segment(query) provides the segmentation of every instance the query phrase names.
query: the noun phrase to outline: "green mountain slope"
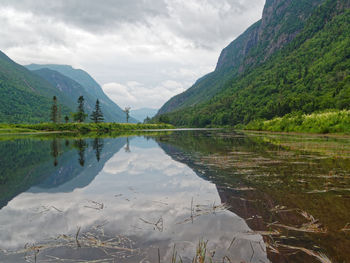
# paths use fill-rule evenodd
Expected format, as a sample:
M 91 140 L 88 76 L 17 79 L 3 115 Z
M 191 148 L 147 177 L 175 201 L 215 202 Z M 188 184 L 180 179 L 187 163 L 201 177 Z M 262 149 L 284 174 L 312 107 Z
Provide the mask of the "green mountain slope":
M 267 0 L 264 9 L 262 19 L 254 24 L 235 40 L 228 45 L 220 54 L 215 71 L 202 78 L 194 84 L 191 88 L 169 100 L 158 112 L 161 114 L 197 104 L 210 99 L 228 85 L 227 83 L 234 77 L 242 73 L 248 69 L 260 64 L 267 60 L 269 57 L 292 41 L 301 30 L 312 13 L 324 0 Z
M 76 105 L 76 101 L 79 96 L 84 96 L 85 102 L 85 108 L 86 112 L 90 115 L 93 110 L 94 110 L 96 101 L 96 97 L 87 92 L 85 88 L 82 85 L 68 77 L 67 77 L 60 73 L 56 71 L 46 68 L 31 71 L 36 74 L 42 78 L 48 81 L 51 85 L 55 87 L 63 93 L 73 100 L 72 104 L 75 109 Z M 105 112 L 105 108 L 101 108 L 104 114 L 105 122 L 112 122 L 118 120 L 108 111 Z
M 37 70 L 47 68 L 56 71 L 80 84 L 85 90 L 86 94 L 89 94 L 91 98 L 94 98 L 94 100 L 99 99 L 104 114 L 109 121 L 120 122 L 125 122 L 125 114 L 122 109 L 107 96 L 103 91 L 100 85 L 86 72 L 80 69 L 75 69 L 68 65 L 60 65 L 50 64 L 44 65 L 32 64 L 25 66 L 30 70 Z M 134 123 L 137 122 L 134 118 L 130 118 L 129 121 Z
M 64 104 L 61 110 L 63 115 L 70 112 L 69 99 L 64 94 L 59 92 L 49 83 L 38 76 L 32 73 L 24 67 L 16 63 L 0 51 L 0 122 L 7 122 L 16 123 L 25 122 L 30 123 L 42 121 L 49 121 L 50 117 L 50 110 L 53 96 L 57 96 L 59 102 Z
M 184 107 L 177 107 L 174 112 L 159 116 L 158 119 L 180 125 L 202 126 L 213 125 L 234 125 L 240 123 L 247 123 L 254 119 L 263 118 L 270 119 L 276 116 L 282 116 L 291 112 L 300 111 L 307 113 L 331 108 L 346 109 L 350 108 L 350 9 L 350 1 L 326 0 L 321 6 L 307 9 L 304 1 L 287 1 L 278 0 L 266 2 L 265 10 L 274 5 L 288 5 L 301 8 L 305 10 L 313 10 L 303 24 L 302 30 L 292 30 L 288 27 L 283 29 L 284 22 L 276 26 L 282 33 L 294 31 L 292 40 L 286 42 L 269 55 L 269 51 L 278 42 L 274 36 L 267 44 L 257 45 L 249 54 L 254 54 L 255 61 L 246 56 L 239 64 L 239 68 L 231 61 L 223 58 L 223 52 L 219 60 L 217 71 L 226 71 L 230 66 L 239 73 L 226 73 L 227 79 L 218 81 L 222 86 L 214 97 L 208 100 L 204 99 L 191 106 L 184 104 Z M 294 19 L 277 16 L 275 22 Z M 288 15 L 298 17 L 301 13 L 295 12 Z M 218 84 L 213 80 L 214 86 Z M 261 23 L 264 24 L 264 16 Z M 300 23 L 297 28 L 301 27 Z

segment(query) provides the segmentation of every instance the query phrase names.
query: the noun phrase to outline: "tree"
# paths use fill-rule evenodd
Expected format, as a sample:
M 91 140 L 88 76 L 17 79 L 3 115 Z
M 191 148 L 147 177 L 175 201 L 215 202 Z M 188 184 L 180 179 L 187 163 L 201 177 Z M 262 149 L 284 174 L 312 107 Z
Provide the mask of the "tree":
M 57 116 L 57 122 L 60 123 L 61 123 L 61 105 L 58 105 L 58 116 L 57 114 L 58 118 Z
M 131 107 L 125 107 L 124 113 L 125 111 L 126 115 L 126 121 L 128 124 L 129 116 L 129 115 Z
M 53 96 L 53 103 L 51 109 L 51 120 L 54 122 L 52 123 L 57 123 L 58 117 L 58 113 L 57 100 L 56 96 Z
M 104 119 L 103 114 L 101 110 L 100 104 L 98 98 L 96 101 L 95 109 L 92 113 L 90 118 L 94 123 L 98 123 L 103 121 Z
M 85 150 L 88 146 L 84 139 L 80 139 L 75 141 L 74 142 L 74 147 L 78 150 L 78 154 L 79 158 L 78 160 L 80 165 L 83 166 L 84 166 L 85 162 Z
M 80 122 L 84 122 L 85 118 L 86 118 L 87 114 L 85 114 L 84 107 L 84 97 L 82 96 L 81 95 L 78 99 L 78 111 L 74 114 L 73 115 L 74 121 Z
M 96 158 L 98 162 L 100 161 L 100 157 L 104 144 L 103 139 L 97 138 L 95 138 L 93 144 L 93 149 L 95 150 Z
M 69 119 L 70 118 L 66 115 L 64 118 L 66 124 L 67 122 L 68 124 Z
M 56 138 L 54 139 L 53 140 L 51 144 L 51 154 L 54 158 L 54 166 L 57 166 L 58 165 L 58 161 L 57 159 L 59 155 L 59 142 Z

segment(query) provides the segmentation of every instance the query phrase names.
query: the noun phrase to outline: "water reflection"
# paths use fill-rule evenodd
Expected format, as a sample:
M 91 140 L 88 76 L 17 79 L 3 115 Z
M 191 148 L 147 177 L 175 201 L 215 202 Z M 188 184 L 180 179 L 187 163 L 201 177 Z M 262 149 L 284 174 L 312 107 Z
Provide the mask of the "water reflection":
M 126 144 L 124 150 L 125 148 L 125 152 L 131 152 L 129 142 L 129 137 L 126 137 Z
M 85 162 L 85 149 L 87 148 L 88 144 L 83 139 L 79 139 L 74 141 L 74 146 L 78 151 L 79 159 L 79 164 L 82 166 L 84 166 Z
M 93 142 L 93 149 L 95 150 L 96 158 L 96 159 L 99 163 L 100 159 L 101 153 L 103 149 L 104 143 L 103 144 L 103 139 L 99 138 L 95 138 Z
M 59 154 L 59 144 L 57 139 L 56 138 L 52 140 L 51 147 L 51 155 L 53 156 L 54 160 L 54 166 L 57 166 L 58 164 L 57 158 Z
M 266 134 L 251 134 L 247 135 L 237 133 L 207 132 L 197 133 L 190 132 L 186 133 L 177 133 L 170 137 L 157 137 L 158 144 L 175 160 L 185 163 L 195 171 L 200 176 L 215 183 L 217 187 L 222 202 L 229 204 L 230 210 L 245 219 L 250 228 L 264 234 L 264 242 L 269 245 L 268 256 L 272 262 L 332 262 L 348 262 L 350 258 L 347 252 L 350 242 L 346 228 L 350 214 L 350 176 L 350 160 L 349 156 L 350 144 L 349 138 L 334 137 L 306 136 Z
M 84 158 L 85 166 L 74 166 L 72 160 L 72 150 L 67 149 L 58 158 L 61 176 L 69 178 L 69 167 L 80 167 L 80 172 L 73 177 L 58 184 L 57 173 L 48 182 L 32 187 L 9 202 L 7 206 L 0 210 L 0 227 L 0 240 L 7 240 L 1 243 L 1 248 L 5 250 L 0 259 L 7 262 L 24 262 L 24 253 L 14 253 L 19 249 L 34 244 L 41 245 L 40 253 L 34 255 L 32 250 L 26 251 L 32 261 L 35 255 L 39 262 L 49 259 L 62 259 L 68 262 L 76 262 L 72 259 L 89 260 L 103 259 L 108 262 L 118 259 L 124 262 L 156 262 L 159 249 L 162 262 L 170 262 L 172 256 L 174 243 L 176 243 L 176 250 L 185 262 L 191 262 L 198 240 L 209 240 L 208 249 L 216 252 L 215 257 L 219 259 L 227 256 L 234 260 L 256 262 L 269 262 L 266 256 L 266 248 L 261 236 L 250 229 L 244 220 L 221 206 L 221 202 L 215 185 L 198 177 L 187 165 L 174 160 L 161 149 L 153 139 L 140 137 L 105 139 L 103 152 L 99 163 L 96 156 L 96 145 L 102 145 L 94 141 L 75 140 L 73 145 Z M 81 181 L 94 166 L 100 165 L 105 160 L 102 170 L 96 171 L 90 183 L 82 187 Z M 108 150 L 108 142 L 113 144 L 117 140 L 124 142 L 119 148 L 114 148 L 114 153 L 106 160 L 104 156 Z M 48 184 L 56 186 L 49 190 L 43 187 Z M 133 151 L 120 151 L 125 146 Z M 76 235 L 81 247 L 77 248 Z M 100 245 L 108 243 L 109 247 L 104 247 Z M 233 236 L 236 240 L 232 246 Z M 113 240 L 117 236 L 119 241 Z M 92 153 L 95 158 L 91 159 Z
M 208 253 L 215 251 L 215 260 L 220 261 L 226 256 L 233 262 L 316 262 L 327 257 L 336 262 L 346 262 L 350 260 L 347 249 L 350 245 L 347 230 L 343 230 L 350 216 L 350 204 L 349 199 L 350 143 L 349 139 L 248 134 L 217 131 L 184 131 L 166 135 L 133 136 L 114 138 L 31 140 L 0 141 L 0 148 L 0 196 L 3 207 L 0 211 L 0 250 L 0 262 L 16 262 L 33 261 L 36 246 L 40 246 L 37 262 L 57 261 L 76 262 L 80 260 L 102 260 L 106 262 L 158 262 L 158 248 L 162 262 L 170 262 L 176 243 L 176 251 L 185 262 L 191 262 L 199 240 L 208 240 Z

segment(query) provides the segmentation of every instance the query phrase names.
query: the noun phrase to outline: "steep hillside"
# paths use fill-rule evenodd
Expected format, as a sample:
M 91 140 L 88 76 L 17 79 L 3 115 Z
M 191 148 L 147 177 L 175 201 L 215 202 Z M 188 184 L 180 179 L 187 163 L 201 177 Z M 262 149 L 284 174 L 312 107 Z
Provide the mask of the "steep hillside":
M 29 70 L 37 70 L 47 68 L 56 71 L 80 84 L 84 89 L 87 94 L 96 101 L 97 97 L 99 99 L 104 115 L 107 116 L 109 121 L 120 122 L 125 122 L 125 114 L 122 109 L 107 96 L 103 91 L 100 85 L 86 72 L 80 69 L 74 69 L 73 67 L 66 65 L 60 65 L 50 64 L 44 65 L 33 64 L 26 66 Z M 137 121 L 132 118 L 128 121 L 136 123 Z
M 221 53 L 215 71 L 207 75 L 198 81 L 189 89 L 183 93 L 178 95 L 171 99 L 159 110 L 159 114 L 161 114 L 197 104 L 207 100 L 211 98 L 227 86 L 232 77 L 239 75 L 248 69 L 260 64 L 265 61 L 276 52 L 292 41 L 303 28 L 307 20 L 313 12 L 324 0 L 267 0 L 263 12 L 262 19 L 254 24 L 235 40 L 226 47 Z
M 87 92 L 85 88 L 82 85 L 68 77 L 67 77 L 60 73 L 56 71 L 46 68 L 31 71 L 38 75 L 42 78 L 46 80 L 53 86 L 73 100 L 71 105 L 74 105 L 74 110 L 76 106 L 76 101 L 79 96 L 84 96 L 85 100 L 85 106 L 86 112 L 90 115 L 94 109 L 96 101 L 96 97 Z M 107 111 L 102 107 L 102 112 L 104 113 L 104 117 L 106 122 L 110 122 L 117 121 L 117 119 Z
M 305 12 L 304 18 L 309 17 L 300 31 L 300 24 L 296 27 L 282 29 L 285 21 L 292 21 L 300 17 L 300 13 L 296 12 L 271 19 L 263 18 L 261 24 L 282 21 L 282 24 L 277 24 L 275 28 L 280 28 L 274 36 L 287 34 L 282 32 L 293 32 L 286 37 L 281 37 L 286 43 L 279 45 L 275 43 L 281 43 L 278 38 L 269 36 L 270 40 L 267 44 L 257 45 L 237 66 L 234 60 L 228 59 L 228 51 L 223 50 L 218 63 L 217 69 L 220 73 L 230 67 L 241 73 L 233 74 L 228 77 L 218 93 L 211 100 L 202 100 L 194 106 L 181 109 L 157 118 L 178 125 L 202 126 L 213 125 L 234 125 L 240 123 L 247 123 L 254 119 L 261 118 L 270 119 L 276 116 L 282 116 L 288 113 L 298 111 L 306 113 L 332 108 L 345 109 L 350 108 L 350 29 L 350 1 L 330 0 L 325 1 L 320 7 L 313 8 L 304 1 L 267 1 L 264 12 L 265 15 L 271 9 L 277 14 L 278 6 L 285 6 L 286 9 L 299 7 L 305 10 L 314 10 L 308 17 Z M 240 56 L 234 51 L 233 55 Z M 298 30 L 288 30 L 294 28 Z
M 30 123 L 42 121 L 49 121 L 50 117 L 50 110 L 53 96 L 58 97 L 58 101 L 64 104 L 61 109 L 62 114 L 67 114 L 71 111 L 69 99 L 64 94 L 59 92 L 49 83 L 38 76 L 32 73 L 24 67 L 16 63 L 0 51 L 0 122 L 5 122 L 16 123 L 25 122 Z

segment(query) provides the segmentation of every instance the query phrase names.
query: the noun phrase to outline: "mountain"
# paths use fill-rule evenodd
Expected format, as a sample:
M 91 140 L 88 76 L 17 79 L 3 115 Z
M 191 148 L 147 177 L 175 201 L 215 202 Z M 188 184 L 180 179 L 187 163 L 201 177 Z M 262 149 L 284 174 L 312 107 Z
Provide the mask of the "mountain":
M 149 108 L 139 108 L 141 109 L 132 110 L 130 111 L 130 115 L 139 121 L 142 122 L 148 117 L 150 118 L 154 117 L 157 113 L 158 111 L 157 109 Z
M 16 63 L 0 51 L 0 122 L 7 123 L 35 123 L 45 121 L 50 121 L 50 115 L 53 95 L 57 97 L 60 107 L 61 116 L 68 115 L 72 112 L 76 111 L 78 97 L 82 95 L 85 99 L 85 104 L 87 113 L 91 113 L 95 106 L 96 100 L 98 97 L 106 122 L 125 122 L 125 114 L 122 109 L 108 98 L 104 93 L 100 86 L 84 71 L 74 69 L 70 66 L 48 65 L 57 70 L 50 69 L 44 66 L 36 65 L 27 66 L 30 70 Z M 135 119 L 131 118 L 129 122 L 137 122 Z
M 34 71 L 44 69 L 50 69 L 52 74 L 52 71 L 56 71 L 62 75 L 67 77 L 79 84 L 83 89 L 85 94 L 90 94 L 86 97 L 94 100 L 93 106 L 98 98 L 99 99 L 101 107 L 106 118 L 106 121 L 117 122 L 125 122 L 125 114 L 122 109 L 107 96 L 103 91 L 100 85 L 86 72 L 80 69 L 75 69 L 71 66 L 67 65 L 61 65 L 49 64 L 45 65 L 31 64 L 26 66 L 27 69 Z M 44 72 L 41 76 L 52 81 L 52 84 L 56 86 L 63 83 L 55 82 L 57 78 L 53 78 L 49 76 Z M 130 118 L 129 121 L 134 123 L 137 122 L 134 118 Z M 91 105 L 87 106 L 90 107 Z M 62 77 L 59 78 L 62 79 Z
M 246 123 L 254 119 L 261 118 L 269 119 L 275 116 L 282 116 L 291 112 L 300 111 L 308 113 L 314 111 L 332 108 L 349 108 L 350 102 L 349 67 L 350 27 L 349 0 L 268 0 L 265 5 L 262 18 L 222 51 L 217 64 L 215 71 L 198 80 L 191 88 L 169 100 L 159 111 L 156 119 L 179 125 L 201 126 L 216 125 L 234 125 L 240 123 Z
M 56 96 L 59 102 L 63 104 L 61 110 L 61 114 L 67 114 L 71 111 L 70 106 L 70 99 L 64 94 L 60 92 L 48 82 L 28 70 L 24 67 L 16 63 L 3 53 L 0 50 L 0 122 L 14 123 L 25 122 L 30 122 L 49 121 L 50 117 L 50 111 L 52 103 L 52 97 Z
M 77 107 L 76 99 L 80 96 L 84 96 L 85 102 L 85 108 L 86 112 L 90 115 L 90 114 L 94 109 L 96 101 L 96 97 L 87 92 L 85 88 L 80 84 L 72 79 L 56 71 L 46 68 L 31 71 L 47 81 L 61 92 L 68 96 L 71 100 L 73 110 Z M 119 121 L 123 121 L 124 115 L 117 118 L 108 111 L 102 108 L 104 115 L 105 121 L 108 122 Z

